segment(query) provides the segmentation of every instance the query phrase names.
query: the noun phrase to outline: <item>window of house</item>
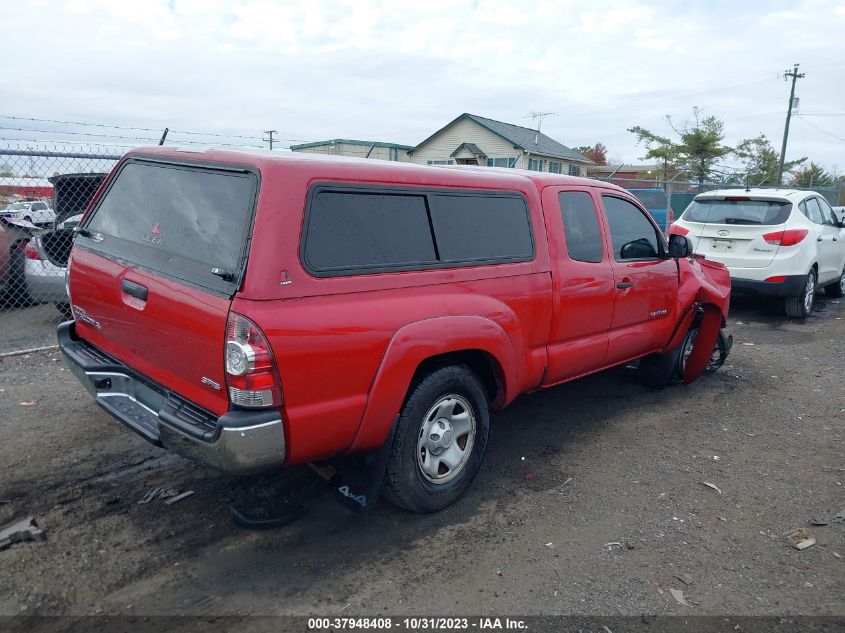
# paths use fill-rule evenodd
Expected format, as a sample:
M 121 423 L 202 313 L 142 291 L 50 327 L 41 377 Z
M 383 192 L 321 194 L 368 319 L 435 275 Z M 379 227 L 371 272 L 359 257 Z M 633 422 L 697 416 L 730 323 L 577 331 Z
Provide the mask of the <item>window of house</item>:
M 568 255 L 571 259 L 586 262 L 601 262 L 603 258 L 602 238 L 597 215 L 592 198 L 588 192 L 560 192 L 559 201 L 563 222 Z
M 569 164 L 571 165 L 568 165 L 568 175 L 573 176 L 579 176 L 581 175 L 581 171 L 580 167 L 581 166 Z
M 549 173 L 553 173 L 560 174 L 562 173 L 562 163 L 550 161 L 548 165 L 548 169 Z
M 428 160 L 427 163 L 429 165 L 453 165 L 454 161 L 451 159 L 447 160 Z
M 394 147 L 390 147 L 389 150 L 389 160 L 392 161 L 398 161 L 398 148 Z
M 644 212 L 632 203 L 624 199 L 603 194 L 602 198 L 608 222 L 615 259 L 619 261 L 631 259 L 650 259 L 659 257 L 661 241 L 653 224 L 647 218 Z
M 544 171 L 545 160 L 530 158 L 528 160 L 528 169 L 531 170 L 540 172 Z
M 516 163 L 516 158 L 510 157 L 506 157 L 502 158 L 487 158 L 487 167 L 496 167 L 513 168 Z

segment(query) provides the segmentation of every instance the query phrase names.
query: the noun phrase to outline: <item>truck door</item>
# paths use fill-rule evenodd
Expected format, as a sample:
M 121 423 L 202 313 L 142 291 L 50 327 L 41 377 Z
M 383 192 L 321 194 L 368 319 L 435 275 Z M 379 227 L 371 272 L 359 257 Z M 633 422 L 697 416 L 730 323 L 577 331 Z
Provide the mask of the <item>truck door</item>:
M 548 367 L 544 381 L 546 385 L 557 383 L 599 368 L 603 365 L 608 345 L 608 332 L 612 320 L 615 291 L 614 276 L 602 231 L 595 198 L 589 187 L 564 187 L 550 186 L 543 189 L 543 202 L 553 273 L 553 312 L 548 349 Z
M 611 193 L 600 196 L 607 223 L 611 262 L 615 283 L 615 301 L 609 335 L 607 364 L 620 363 L 660 349 L 670 337 L 677 318 L 678 269 L 675 260 L 667 257 L 667 245 L 661 233 L 646 211 L 621 194 Z

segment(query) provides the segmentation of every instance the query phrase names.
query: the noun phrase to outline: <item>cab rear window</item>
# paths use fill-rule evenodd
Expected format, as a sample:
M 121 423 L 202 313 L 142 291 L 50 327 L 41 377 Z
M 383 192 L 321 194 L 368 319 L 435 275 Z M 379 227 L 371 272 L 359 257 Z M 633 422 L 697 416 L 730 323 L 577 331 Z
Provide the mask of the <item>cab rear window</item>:
M 221 282 L 230 284 L 238 279 L 256 193 L 257 179 L 253 173 L 190 166 L 135 161 L 125 164 L 85 225 L 86 246 L 174 277 L 210 287 L 220 287 Z
M 789 217 L 792 207 L 791 203 L 784 201 L 740 199 L 735 200 L 727 199 L 705 199 L 693 201 L 683 214 L 682 218 L 686 221 L 701 223 L 755 225 L 775 225 L 784 223 Z

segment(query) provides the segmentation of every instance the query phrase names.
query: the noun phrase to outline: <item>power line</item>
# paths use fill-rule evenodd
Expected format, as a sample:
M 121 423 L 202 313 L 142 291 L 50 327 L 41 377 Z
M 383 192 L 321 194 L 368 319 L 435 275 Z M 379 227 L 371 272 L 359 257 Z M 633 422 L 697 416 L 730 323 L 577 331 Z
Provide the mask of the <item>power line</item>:
M 159 142 L 159 138 L 135 136 L 130 136 L 74 131 L 68 130 L 64 131 L 5 126 L 0 126 L 0 130 L 37 133 L 42 134 L 54 134 L 123 140 L 136 141 L 147 141 L 155 143 Z M 211 143 L 198 141 L 182 140 L 178 140 L 177 143 L 182 144 L 201 145 L 205 146 L 209 145 L 233 147 L 248 147 L 259 148 L 262 146 L 231 143 L 217 142 Z
M 798 114 L 798 117 L 802 119 L 804 123 L 811 126 L 824 133 L 840 141 L 845 142 L 845 138 L 839 136 L 811 122 L 803 119 L 803 115 Z
M 86 122 L 57 120 L 14 116 L 8 115 L 0 115 L 0 119 L 12 120 L 43 123 L 50 123 L 66 125 L 72 125 L 133 131 L 154 132 L 161 132 L 162 128 L 153 128 L 126 126 Z M 234 134 L 227 134 L 204 132 L 177 130 L 170 130 L 171 133 L 223 138 L 236 138 L 255 141 L 260 139 L 259 137 Z

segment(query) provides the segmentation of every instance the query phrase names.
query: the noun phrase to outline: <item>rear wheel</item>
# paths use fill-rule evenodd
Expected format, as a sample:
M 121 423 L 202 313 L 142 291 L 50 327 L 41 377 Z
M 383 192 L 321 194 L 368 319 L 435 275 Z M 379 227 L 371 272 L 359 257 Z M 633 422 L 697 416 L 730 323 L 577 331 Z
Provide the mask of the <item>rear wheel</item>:
M 795 318 L 805 319 L 812 313 L 815 303 L 816 281 L 817 279 L 815 269 L 811 269 L 807 276 L 805 285 L 800 295 L 796 297 L 788 297 L 785 301 L 785 309 L 787 316 Z
M 460 497 L 478 473 L 486 450 L 489 431 L 489 411 L 486 393 L 481 381 L 469 367 L 464 365 L 454 365 L 440 368 L 430 373 L 415 386 L 404 405 L 396 431 L 385 475 L 384 496 L 403 509 L 422 513 L 435 512 L 448 506 Z
M 842 273 L 838 281 L 825 287 L 825 292 L 828 297 L 835 298 L 842 298 L 845 294 L 845 269 L 843 269 Z

